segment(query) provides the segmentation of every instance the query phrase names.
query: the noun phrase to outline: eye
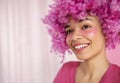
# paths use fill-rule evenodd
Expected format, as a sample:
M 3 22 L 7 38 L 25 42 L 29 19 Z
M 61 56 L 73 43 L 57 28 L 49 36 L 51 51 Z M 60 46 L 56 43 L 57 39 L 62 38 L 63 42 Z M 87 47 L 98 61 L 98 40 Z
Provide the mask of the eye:
M 82 30 L 86 30 L 87 29 L 92 27 L 88 25 L 83 25 L 82 28 Z
M 72 33 L 74 31 L 70 29 L 68 30 L 66 30 L 66 34 L 68 35 Z

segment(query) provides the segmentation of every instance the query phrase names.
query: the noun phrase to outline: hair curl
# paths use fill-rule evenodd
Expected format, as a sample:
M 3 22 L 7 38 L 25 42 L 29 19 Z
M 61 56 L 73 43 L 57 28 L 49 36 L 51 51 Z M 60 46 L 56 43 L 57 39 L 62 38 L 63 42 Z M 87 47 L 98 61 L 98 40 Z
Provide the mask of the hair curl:
M 50 35 L 52 38 L 52 50 L 56 53 L 62 54 L 63 58 L 65 53 L 69 48 L 66 43 L 66 39 L 65 28 L 64 28 L 65 26 L 68 22 L 68 16 L 70 16 L 74 18 L 75 19 L 81 19 L 85 17 L 89 13 L 91 15 L 95 15 L 99 17 L 106 40 L 106 47 L 114 49 L 117 43 L 120 43 L 120 0 L 54 0 L 54 3 L 51 5 L 50 6 L 49 14 L 44 17 L 43 20 L 44 23 L 49 25 L 48 31 Z

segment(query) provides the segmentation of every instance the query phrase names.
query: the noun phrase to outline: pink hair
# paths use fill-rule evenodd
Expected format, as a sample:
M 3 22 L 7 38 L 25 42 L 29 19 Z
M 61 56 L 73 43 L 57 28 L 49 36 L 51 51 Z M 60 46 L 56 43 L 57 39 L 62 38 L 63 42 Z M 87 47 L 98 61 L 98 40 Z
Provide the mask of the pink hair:
M 120 0 L 54 0 L 55 2 L 51 5 L 50 6 L 49 14 L 45 16 L 45 18 L 43 20 L 44 23 L 49 25 L 48 31 L 50 35 L 52 38 L 52 49 L 55 53 L 59 53 L 60 54 L 64 57 L 65 52 L 68 51 L 69 48 L 66 43 L 66 39 L 65 26 L 68 22 L 68 16 L 72 16 L 75 19 L 81 19 L 85 17 L 88 13 L 91 15 L 95 15 L 99 17 L 106 40 L 106 47 L 111 48 L 116 48 L 114 47 L 118 44 L 116 43 L 120 43 Z

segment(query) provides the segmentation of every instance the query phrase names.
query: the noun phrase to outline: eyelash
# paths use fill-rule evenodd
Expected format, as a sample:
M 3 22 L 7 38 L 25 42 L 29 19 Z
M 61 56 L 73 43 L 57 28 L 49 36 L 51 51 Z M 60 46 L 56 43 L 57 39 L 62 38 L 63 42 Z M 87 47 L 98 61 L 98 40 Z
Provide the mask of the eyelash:
M 86 30 L 87 29 L 92 27 L 88 25 L 83 25 L 82 28 L 82 30 Z
M 67 35 L 72 33 L 74 31 L 70 29 L 66 31 L 66 33 Z
M 86 30 L 87 29 L 92 27 L 88 25 L 84 25 L 81 27 L 82 30 Z M 71 29 L 68 29 L 66 32 L 67 35 L 71 34 L 71 33 L 75 31 Z

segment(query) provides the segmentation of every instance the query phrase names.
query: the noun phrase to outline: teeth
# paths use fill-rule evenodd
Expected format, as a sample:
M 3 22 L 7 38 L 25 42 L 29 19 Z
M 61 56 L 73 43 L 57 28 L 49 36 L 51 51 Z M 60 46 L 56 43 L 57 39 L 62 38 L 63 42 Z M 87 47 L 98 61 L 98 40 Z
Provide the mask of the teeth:
M 75 46 L 75 49 L 80 49 L 85 47 L 89 45 L 87 44 L 83 44 L 81 45 Z

